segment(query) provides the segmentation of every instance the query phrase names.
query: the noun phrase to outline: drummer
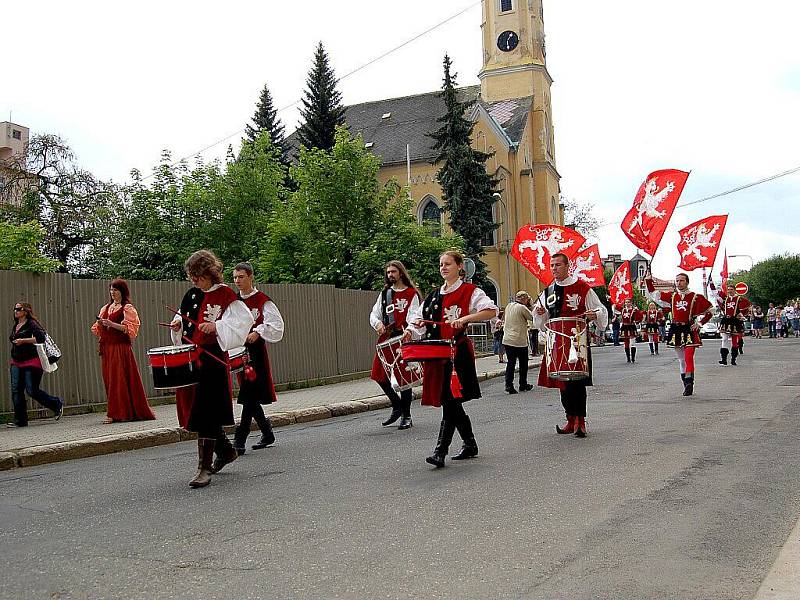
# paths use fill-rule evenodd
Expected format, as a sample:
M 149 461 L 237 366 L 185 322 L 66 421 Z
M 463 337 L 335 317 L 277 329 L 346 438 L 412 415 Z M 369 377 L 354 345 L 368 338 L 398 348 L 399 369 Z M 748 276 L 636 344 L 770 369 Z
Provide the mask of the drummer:
M 569 273 L 570 264 L 567 255 L 558 252 L 550 258 L 550 267 L 555 281 L 539 297 L 533 312 L 534 326 L 540 329 L 545 329 L 549 319 L 569 317 L 596 322 L 599 330 L 604 331 L 608 322 L 608 312 L 595 293 L 589 285 Z M 566 416 L 566 423 L 564 427 L 556 426 L 556 432 L 560 434 L 574 433 L 578 437 L 586 437 L 586 387 L 592 385 L 591 360 L 590 348 L 587 343 L 588 361 L 588 376 L 584 379 L 568 381 L 563 381 L 548 377 L 546 360 L 542 361 L 538 381 L 539 386 L 559 389 L 561 400 Z
M 455 339 L 455 360 L 432 361 L 425 363 L 424 368 L 422 405 L 442 407 L 442 418 L 436 446 L 432 455 L 426 458 L 426 462 L 439 468 L 443 467 L 454 432 L 458 431 L 463 441 L 463 448 L 452 460 L 470 459 L 478 455 L 478 449 L 470 420 L 463 407 L 464 402 L 482 397 L 477 377 L 473 344 L 465 332 L 466 326 L 472 322 L 486 321 L 498 315 L 498 307 L 477 285 L 463 281 L 464 272 L 464 256 L 458 251 L 447 251 L 440 256 L 439 268 L 444 284 L 429 294 L 421 307 L 408 316 L 409 323 L 404 334 L 404 340 L 410 340 L 413 335 L 431 340 Z M 457 377 L 452 377 L 454 369 Z
M 393 337 L 401 335 L 407 324 L 407 314 L 418 309 L 420 303 L 419 294 L 403 263 L 397 260 L 391 260 L 385 266 L 385 275 L 384 286 L 373 307 L 369 317 L 370 325 L 377 332 L 379 344 Z M 376 351 L 370 376 L 379 385 L 391 402 L 392 412 L 382 425 L 388 426 L 400 419 L 399 429 L 409 429 L 412 425 L 411 412 L 412 392 L 410 388 L 397 393 L 393 388 Z
M 198 345 L 204 352 L 199 356 L 200 374 L 199 384 L 190 388 L 194 394 L 185 428 L 197 433 L 199 462 L 197 475 L 188 483 L 193 488 L 208 486 L 212 474 L 237 458 L 237 453 L 225 434 L 222 426 L 234 424 L 234 419 L 228 369 L 224 364 L 227 360 L 226 351 L 243 346 L 254 321 L 250 311 L 231 288 L 222 283 L 222 262 L 209 250 L 201 250 L 192 254 L 183 265 L 194 286 L 186 294 L 181 304 L 181 316 L 176 316 L 171 325 L 173 344 L 180 344 L 187 341 Z M 213 454 L 216 449 L 217 459 L 212 465 Z M 221 359 L 221 363 L 207 354 Z M 196 327 L 191 321 L 199 323 Z

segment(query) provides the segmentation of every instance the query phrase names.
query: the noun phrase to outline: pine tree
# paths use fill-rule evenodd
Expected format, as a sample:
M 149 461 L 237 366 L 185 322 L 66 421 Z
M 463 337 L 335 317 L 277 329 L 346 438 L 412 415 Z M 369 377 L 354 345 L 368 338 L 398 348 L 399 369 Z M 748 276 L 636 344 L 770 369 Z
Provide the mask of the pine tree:
M 493 194 L 497 181 L 486 172 L 485 162 L 491 155 L 473 149 L 469 143 L 474 124 L 464 116 L 471 103 L 459 101 L 456 86 L 456 74 L 451 72 L 452 63 L 448 55 L 444 56 L 444 76 L 441 96 L 447 112 L 437 120 L 441 127 L 428 136 L 435 140 L 434 149 L 439 151 L 434 163 L 444 162 L 437 175 L 441 187 L 452 230 L 464 239 L 466 255 L 476 262 L 476 271 L 473 281 L 480 286 L 487 280 L 485 263 L 479 258 L 485 254 L 481 241 L 499 226 L 493 222 L 492 208 L 494 201 Z
M 302 102 L 304 108 L 300 110 L 303 122 L 298 129 L 297 133 L 300 143 L 307 148 L 317 148 L 328 150 L 334 146 L 335 142 L 336 127 L 345 124 L 344 116 L 346 108 L 341 103 L 341 94 L 336 88 L 337 79 L 329 63 L 328 57 L 321 41 L 315 52 L 314 63 L 307 79 L 307 88 Z
M 286 150 L 284 139 L 284 127 L 277 115 L 277 110 L 274 108 L 272 96 L 266 84 L 261 92 L 252 121 L 254 122 L 252 127 L 249 123 L 245 128 L 245 133 L 248 139 L 251 143 L 255 142 L 261 132 L 266 131 L 270 134 L 270 138 L 274 146 L 280 150 L 283 156 Z

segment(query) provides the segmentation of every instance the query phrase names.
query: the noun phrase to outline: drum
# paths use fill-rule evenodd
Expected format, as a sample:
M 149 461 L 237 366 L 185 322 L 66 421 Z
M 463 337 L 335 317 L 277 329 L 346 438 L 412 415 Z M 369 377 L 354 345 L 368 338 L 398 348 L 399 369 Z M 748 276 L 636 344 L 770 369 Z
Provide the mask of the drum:
M 402 361 L 410 362 L 421 362 L 437 360 L 451 360 L 454 356 L 452 340 L 421 340 L 402 343 L 401 350 Z
M 577 318 L 559 317 L 550 319 L 545 326 L 546 341 L 545 348 L 545 357 L 547 374 L 549 378 L 565 381 L 569 381 L 585 379 L 590 377 L 588 359 L 587 326 L 585 318 Z
M 390 338 L 376 345 L 376 353 L 381 364 L 393 388 L 397 391 L 402 391 L 410 388 L 422 380 L 422 370 L 420 365 L 413 363 L 407 362 L 401 358 L 402 335 L 394 337 Z
M 240 347 L 229 350 L 227 353 L 228 355 L 228 364 L 231 373 L 236 373 L 242 371 L 249 362 L 249 353 L 245 347 Z
M 148 359 L 155 389 L 165 389 L 178 388 L 196 385 L 199 381 L 200 372 L 198 367 L 199 351 L 194 343 L 185 345 L 169 346 L 155 348 L 148 350 Z

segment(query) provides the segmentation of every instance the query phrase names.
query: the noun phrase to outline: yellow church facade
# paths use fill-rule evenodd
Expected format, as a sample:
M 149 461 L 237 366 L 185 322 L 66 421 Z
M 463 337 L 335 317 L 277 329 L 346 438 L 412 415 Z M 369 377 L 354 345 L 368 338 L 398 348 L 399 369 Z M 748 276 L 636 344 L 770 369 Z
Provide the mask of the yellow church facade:
M 484 258 L 493 288 L 486 292 L 504 304 L 520 288 L 532 293 L 540 291 L 538 281 L 508 254 L 516 232 L 527 223 L 563 223 L 563 212 L 559 202 L 559 175 L 556 171 L 550 95 L 551 78 L 546 68 L 542 0 L 483 0 L 481 31 L 484 61 L 479 77 L 481 85 L 459 88 L 460 100 L 470 102 L 469 116 L 474 122 L 472 147 L 493 154 L 486 164 L 487 171 L 498 180 L 499 201 L 494 205 L 493 217 L 500 227 L 483 242 L 486 254 Z M 409 187 L 417 220 L 429 226 L 433 235 L 447 227 L 448 217 L 443 211 L 444 203 L 436 175 L 441 165 L 430 163 L 436 157 L 428 134 L 438 127 L 436 119 L 444 113 L 444 105 L 437 90 L 429 93 L 348 106 L 346 119 L 352 133 L 361 135 L 367 148 L 382 158 L 381 181 L 393 179 Z

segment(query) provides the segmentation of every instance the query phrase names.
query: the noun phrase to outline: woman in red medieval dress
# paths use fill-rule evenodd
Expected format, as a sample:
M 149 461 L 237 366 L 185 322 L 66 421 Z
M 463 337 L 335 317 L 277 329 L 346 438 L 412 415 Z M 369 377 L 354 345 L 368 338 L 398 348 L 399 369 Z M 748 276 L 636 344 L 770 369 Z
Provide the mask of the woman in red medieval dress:
M 156 418 L 154 413 L 147 400 L 139 371 L 131 346 L 132 342 L 138 334 L 140 323 L 137 311 L 131 303 L 128 285 L 123 279 L 114 279 L 109 286 L 110 302 L 101 308 L 97 321 L 92 326 L 92 331 L 99 339 L 99 352 L 101 359 L 102 374 L 107 396 L 107 416 L 103 423 L 108 424 L 119 421 L 151 420 Z

